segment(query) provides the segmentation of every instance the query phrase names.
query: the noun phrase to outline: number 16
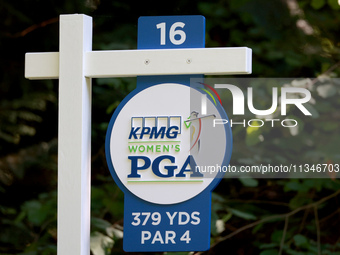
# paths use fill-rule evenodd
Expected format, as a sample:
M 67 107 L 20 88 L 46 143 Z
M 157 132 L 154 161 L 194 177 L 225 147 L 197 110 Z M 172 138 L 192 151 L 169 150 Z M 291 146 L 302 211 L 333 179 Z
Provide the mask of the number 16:
M 184 31 L 183 30 L 175 29 L 179 27 L 182 28 L 185 26 L 185 23 L 181 22 L 175 22 L 170 28 L 169 34 L 169 38 L 172 44 L 179 45 L 184 43 L 186 39 L 186 35 Z M 167 23 L 163 22 L 156 25 L 157 29 L 160 29 L 160 43 L 161 45 L 165 45 L 166 43 L 166 24 Z M 175 38 L 176 35 L 179 35 L 180 38 L 178 39 Z

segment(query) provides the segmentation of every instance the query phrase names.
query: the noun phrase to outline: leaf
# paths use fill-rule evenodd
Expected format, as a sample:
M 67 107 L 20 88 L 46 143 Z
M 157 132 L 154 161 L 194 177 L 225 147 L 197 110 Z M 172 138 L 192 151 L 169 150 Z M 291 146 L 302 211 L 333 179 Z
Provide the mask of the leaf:
M 338 136 L 334 136 L 325 144 L 320 144 L 320 147 L 318 149 L 327 155 L 328 157 L 332 155 L 337 155 L 339 151 L 340 137 Z
M 28 252 L 20 253 L 17 255 L 35 255 L 39 254 L 35 251 L 30 251 Z
M 295 181 L 291 181 L 287 183 L 286 183 L 284 187 L 284 191 L 286 192 L 289 191 L 298 191 L 300 188 L 301 184 Z
M 27 121 L 38 122 L 42 122 L 42 118 L 38 115 L 28 111 L 19 111 L 18 116 L 20 118 Z
M 314 106 L 309 103 L 305 103 L 304 106 L 311 114 L 311 117 L 315 119 L 319 117 L 320 115 L 318 111 L 316 110 Z
M 95 217 L 91 217 L 91 224 L 94 228 L 95 227 L 100 230 L 104 231 L 107 229 L 105 228 L 111 227 L 112 224 L 105 220 L 100 218 Z
M 304 236 L 300 234 L 298 234 L 293 237 L 295 244 L 297 247 L 301 247 L 305 245 L 306 244 L 308 244 L 308 239 Z
M 91 252 L 95 255 L 106 255 L 110 254 L 110 251 L 113 246 L 114 242 L 112 239 L 105 235 L 99 232 L 93 232 L 95 233 L 91 233 L 90 242 L 90 246 Z
M 46 218 L 48 213 L 45 209 L 44 211 L 42 204 L 38 201 L 34 200 L 33 201 L 29 201 L 25 203 L 24 208 L 27 212 L 28 220 L 35 225 L 41 225 Z
M 118 100 L 116 101 L 107 107 L 109 108 L 106 109 L 106 113 L 108 114 L 111 114 L 114 110 L 115 109 L 117 108 L 120 103 L 120 101 Z
M 291 82 L 291 84 L 294 88 L 295 87 L 303 88 L 310 87 L 312 83 L 312 80 L 308 78 L 306 79 L 298 79 L 300 80 L 296 79 Z
M 328 98 L 335 95 L 337 92 L 336 87 L 334 85 L 330 84 L 326 84 L 322 85 L 319 85 L 316 90 L 317 90 L 319 96 L 323 98 Z
M 258 185 L 258 180 L 255 179 L 250 177 L 249 178 L 247 177 L 243 178 L 239 178 L 240 182 L 244 185 L 242 186 L 249 187 L 257 187 Z
M 253 146 L 257 144 L 263 140 L 261 133 L 262 135 L 262 133 L 259 126 L 260 126 L 260 123 L 257 121 L 253 121 L 252 124 L 252 126 L 248 126 L 246 130 L 246 145 L 249 146 Z
M 305 179 L 302 181 L 303 185 L 307 187 L 307 191 L 312 190 L 310 189 L 314 189 L 318 192 L 320 192 L 322 189 L 322 185 L 324 180 L 318 179 L 314 178 L 316 179 Z
M 20 125 L 18 128 L 18 133 L 22 135 L 34 136 L 36 133 L 36 129 L 27 125 Z
M 263 226 L 263 223 L 257 225 L 253 228 L 252 233 L 252 234 L 256 234 Z M 273 248 L 271 247 L 265 247 L 268 248 Z
M 287 249 L 287 254 L 290 255 L 314 255 L 317 253 L 311 253 L 313 254 L 310 253 L 302 252 L 289 249 L 288 251 Z
M 276 249 L 272 249 L 268 250 L 265 250 L 260 253 L 260 255 L 275 255 L 279 254 L 279 251 Z
M 282 238 L 283 232 L 282 230 L 277 230 L 273 232 L 271 236 L 271 238 L 272 242 L 276 243 L 280 243 Z
M 340 4 L 339 6 L 338 0 L 329 0 L 327 1 L 329 6 L 334 10 L 339 10 L 340 8 Z
M 103 219 L 94 217 L 91 217 L 91 228 L 97 229 L 103 231 L 101 232 L 105 232 L 109 237 L 113 238 L 115 237 L 119 239 L 123 238 L 123 232 L 120 230 L 116 228 L 109 222 Z
M 258 247 L 261 249 L 268 249 L 277 247 L 279 245 L 276 243 L 269 243 L 265 244 L 262 244 Z
M 288 118 L 285 121 L 285 125 L 287 125 L 290 133 L 292 136 L 296 136 L 302 132 L 304 127 L 304 122 L 299 118 L 293 115 L 291 115 L 286 117 Z M 307 106 L 306 108 L 308 109 Z M 294 120 L 296 121 L 291 121 Z
M 309 196 L 305 193 L 300 193 L 290 200 L 289 205 L 291 209 L 295 209 L 299 207 L 312 202 L 312 199 L 308 197 Z
M 222 233 L 225 229 L 224 222 L 222 219 L 218 219 L 215 223 L 216 229 L 216 233 L 218 234 Z
M 11 247 L 15 246 L 18 248 L 23 249 L 27 244 L 31 242 L 32 238 L 30 229 L 29 229 L 23 224 L 19 223 L 13 223 L 9 220 L 5 220 L 1 219 L 0 223 L 1 225 L 0 238 L 1 248 L 3 248 L 6 246 Z M 1 251 L 0 252 L 0 254 L 4 254 Z
M 225 198 L 222 196 L 214 192 L 212 192 L 212 201 L 215 203 L 223 203 L 225 202 Z
M 325 0 L 312 0 L 311 5 L 313 8 L 317 10 L 321 8 L 325 5 Z
M 234 215 L 240 218 L 247 220 L 256 220 L 257 218 L 256 216 L 250 213 L 245 212 L 237 210 L 238 209 L 229 208 L 228 211 L 232 213 Z
M 337 130 L 339 128 L 339 124 L 335 122 L 328 121 L 324 121 L 324 123 L 323 121 L 319 127 L 324 131 L 329 132 Z
M 23 204 L 21 213 L 25 213 L 27 214 L 27 218 L 30 223 L 36 226 L 40 226 L 47 221 L 49 221 L 52 219 L 56 218 L 56 207 L 57 209 L 55 195 L 54 193 L 49 194 L 45 193 L 41 193 L 39 196 L 39 200 L 33 200 L 27 201 Z
M 111 226 L 107 228 L 106 227 L 106 232 L 109 237 L 117 239 L 122 239 L 123 237 L 123 231 L 114 227 L 115 226 Z
M 284 191 L 286 192 L 291 191 L 296 191 L 307 192 L 312 188 L 302 183 L 301 183 L 297 180 L 294 180 L 287 182 L 284 187 Z
M 232 217 L 232 213 L 229 213 L 225 215 L 222 217 L 223 222 L 226 222 Z

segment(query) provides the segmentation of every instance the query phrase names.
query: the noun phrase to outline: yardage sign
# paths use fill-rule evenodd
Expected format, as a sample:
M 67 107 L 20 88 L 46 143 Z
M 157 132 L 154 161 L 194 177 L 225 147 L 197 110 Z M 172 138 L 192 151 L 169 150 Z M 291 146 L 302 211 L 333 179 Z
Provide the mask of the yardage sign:
M 124 213 L 124 250 L 132 252 L 155 251 L 188 251 L 207 250 L 210 245 L 211 192 L 220 180 L 222 173 L 197 172 L 198 166 L 217 165 L 228 165 L 232 148 L 232 137 L 230 127 L 226 125 L 213 126 L 214 118 L 223 119 L 227 117 L 222 107 L 215 100 L 208 100 L 201 83 L 190 87 L 190 76 L 160 76 L 158 77 L 138 77 L 137 88 L 124 99 L 111 118 L 106 139 L 106 156 L 111 174 L 125 194 Z M 203 16 L 169 16 L 167 17 L 143 17 L 139 18 L 138 37 L 138 49 L 204 47 L 205 20 Z M 145 65 L 152 65 L 152 61 L 145 59 Z M 189 64 L 191 59 L 182 59 Z

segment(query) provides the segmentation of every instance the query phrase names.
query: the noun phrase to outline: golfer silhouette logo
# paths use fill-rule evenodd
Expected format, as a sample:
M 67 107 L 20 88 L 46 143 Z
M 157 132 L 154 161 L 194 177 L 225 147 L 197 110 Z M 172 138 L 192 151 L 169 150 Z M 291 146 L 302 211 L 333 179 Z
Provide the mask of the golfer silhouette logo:
M 196 152 L 198 153 L 200 149 L 200 138 L 202 127 L 202 123 L 200 118 L 198 118 L 198 115 L 199 113 L 195 111 L 194 110 L 191 114 L 189 118 L 190 122 L 190 153 L 193 154 Z
M 190 115 L 187 119 L 188 120 L 184 121 L 187 128 L 190 128 L 190 151 L 189 149 L 190 154 L 195 154 L 199 152 L 201 147 L 201 143 L 202 125 L 202 120 L 203 118 L 212 117 L 216 118 L 215 114 L 205 115 L 199 116 L 199 113 L 196 111 L 192 111 Z

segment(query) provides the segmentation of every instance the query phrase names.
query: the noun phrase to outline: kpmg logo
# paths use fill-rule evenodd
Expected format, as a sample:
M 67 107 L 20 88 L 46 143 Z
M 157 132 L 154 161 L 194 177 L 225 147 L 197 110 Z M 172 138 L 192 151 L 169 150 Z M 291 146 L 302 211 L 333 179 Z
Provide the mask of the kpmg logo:
M 141 139 L 145 138 L 152 139 L 158 139 L 158 138 L 162 139 L 166 138 L 171 139 L 176 139 L 181 132 L 181 116 L 170 116 L 168 117 L 161 116 L 157 117 L 131 117 L 131 128 L 128 140 L 129 139 Z
M 181 143 L 180 136 L 182 132 L 182 116 L 148 116 L 144 117 L 131 117 L 131 127 L 128 138 L 128 146 L 130 154 L 140 154 L 138 155 L 127 156 L 131 163 L 131 170 L 127 177 L 129 178 L 142 178 L 142 173 L 151 168 L 154 175 L 160 178 L 181 177 L 186 177 L 187 172 L 191 177 L 202 177 L 203 175 L 193 170 L 196 169 L 196 164 L 192 155 L 188 155 L 188 156 L 178 172 L 178 167 L 176 164 L 176 157 L 172 155 L 159 155 L 155 158 L 151 159 L 150 154 L 166 153 L 171 154 L 181 152 Z

